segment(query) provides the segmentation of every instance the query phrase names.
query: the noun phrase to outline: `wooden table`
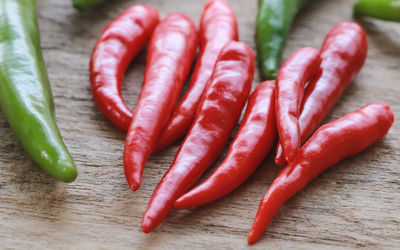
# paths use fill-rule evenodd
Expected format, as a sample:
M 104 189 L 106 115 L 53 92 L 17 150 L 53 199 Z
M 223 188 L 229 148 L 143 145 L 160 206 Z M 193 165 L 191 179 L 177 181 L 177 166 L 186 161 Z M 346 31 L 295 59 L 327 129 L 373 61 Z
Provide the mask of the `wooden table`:
M 45 174 L 31 162 L 15 139 L 2 113 L 0 113 L 0 248 L 39 249 L 47 248 L 60 249 L 120 249 L 124 248 L 187 249 L 199 248 L 232 249 L 247 248 L 246 237 L 254 218 L 260 200 L 266 189 L 280 169 L 272 163 L 272 155 L 267 158 L 252 177 L 238 189 L 226 197 L 209 205 L 194 210 L 172 211 L 162 225 L 149 235 L 143 234 L 140 229 L 141 219 L 153 189 L 168 168 L 178 148 L 178 144 L 150 158 L 144 171 L 142 188 L 134 193 L 127 187 L 122 167 L 122 153 L 125 135 L 104 118 L 93 102 L 88 80 L 88 63 L 92 47 L 105 25 L 131 4 L 147 2 L 157 7 L 164 17 L 171 12 L 183 12 L 198 22 L 205 0 L 181 0 L 113 1 L 91 12 L 80 13 L 71 8 L 69 0 L 38 0 L 38 13 L 44 54 L 52 84 L 59 127 L 67 145 L 75 159 L 80 172 L 77 180 L 71 184 L 64 184 L 56 181 Z M 344 161 L 321 175 L 301 192 L 284 205 L 260 241 L 251 248 L 257 249 L 274 248 L 352 248 L 356 247 L 379 248 L 400 248 L 400 125 L 396 122 L 384 139 L 357 156 Z M 388 23 L 369 19 L 362 22 L 369 36 L 370 49 L 365 67 L 336 105 L 326 121 L 333 120 L 370 102 L 383 101 L 390 104 L 396 116 L 400 118 L 400 70 L 400 24 Z M 285 58 L 302 46 L 320 47 L 326 33 L 340 21 L 351 20 L 353 0 L 315 0 L 297 18 L 285 52 Z M 254 31 L 257 0 L 229 0 L 237 14 L 240 28 L 240 38 L 254 48 Z M 123 93 L 125 99 L 132 109 L 136 102 L 142 81 L 146 56 L 143 52 L 133 63 L 127 72 Z M 254 80 L 254 86 L 261 81 L 258 71 Z

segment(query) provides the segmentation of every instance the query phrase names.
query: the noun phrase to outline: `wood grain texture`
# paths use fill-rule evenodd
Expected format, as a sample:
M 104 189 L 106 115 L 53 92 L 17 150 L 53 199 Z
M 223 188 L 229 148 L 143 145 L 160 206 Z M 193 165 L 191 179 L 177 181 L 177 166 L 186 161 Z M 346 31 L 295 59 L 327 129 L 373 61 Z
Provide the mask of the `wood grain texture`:
M 161 226 L 148 236 L 140 231 L 141 218 L 154 188 L 171 163 L 178 146 L 173 146 L 149 159 L 144 171 L 142 187 L 135 193 L 130 191 L 124 177 L 122 165 L 122 153 L 125 135 L 104 118 L 93 102 L 88 81 L 88 63 L 92 48 L 103 27 L 123 10 L 132 4 L 145 2 L 156 6 L 164 17 L 171 12 L 183 12 L 198 22 L 205 0 L 174 0 L 120 1 L 114 0 L 94 11 L 79 13 L 72 8 L 69 0 L 38 0 L 38 13 L 44 53 L 53 89 L 58 123 L 62 134 L 79 168 L 79 177 L 72 185 L 56 182 L 33 164 L 16 141 L 2 113 L 0 113 L 0 248 L 21 249 L 123 249 L 128 248 L 157 249 L 194 249 L 198 248 L 235 249 L 247 248 L 246 237 L 254 218 L 260 200 L 267 188 L 279 171 L 270 155 L 247 182 L 227 197 L 201 208 L 181 211 L 173 210 Z M 261 240 L 250 248 L 259 249 L 272 248 L 327 249 L 365 247 L 386 249 L 400 247 L 400 126 L 396 121 L 388 135 L 381 141 L 360 154 L 345 161 L 324 173 L 283 206 Z M 400 60 L 400 24 L 389 23 L 369 19 L 361 21 L 369 36 L 370 49 L 365 67 L 336 105 L 326 121 L 333 120 L 370 102 L 383 101 L 391 105 L 396 117 L 400 117 L 399 72 Z M 351 20 L 353 0 L 315 0 L 297 18 L 284 54 L 285 58 L 302 46 L 320 47 L 326 33 L 340 21 Z M 241 39 L 255 49 L 254 30 L 257 0 L 229 0 L 237 14 Z M 123 89 L 123 95 L 129 106 L 133 108 L 138 97 L 143 76 L 146 56 L 143 52 L 132 64 L 127 73 Z M 257 71 L 254 86 L 261 80 Z

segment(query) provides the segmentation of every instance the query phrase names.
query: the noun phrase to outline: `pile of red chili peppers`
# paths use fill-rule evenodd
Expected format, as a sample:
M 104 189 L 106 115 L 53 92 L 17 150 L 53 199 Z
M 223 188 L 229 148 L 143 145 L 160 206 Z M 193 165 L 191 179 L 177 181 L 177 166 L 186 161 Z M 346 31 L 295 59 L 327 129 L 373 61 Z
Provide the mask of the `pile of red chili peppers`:
M 94 99 L 98 107 L 110 121 L 127 133 L 123 157 L 125 175 L 130 188 L 135 191 L 140 187 L 143 168 L 151 153 L 161 150 L 180 138 L 184 139 L 169 169 L 156 187 L 142 221 L 142 229 L 146 234 L 157 227 L 173 207 L 180 209 L 197 207 L 223 197 L 243 183 L 255 170 L 270 151 L 279 135 L 275 161 L 279 165 L 287 165 L 270 186 L 261 203 L 248 239 L 250 244 L 255 242 L 263 233 L 282 204 L 322 172 L 344 159 L 360 152 L 385 136 L 393 123 L 394 117 L 390 107 L 383 103 L 372 103 L 335 121 L 326 124 L 313 133 L 361 69 L 366 58 L 368 45 L 366 34 L 359 24 L 348 22 L 340 23 L 330 31 L 320 49 L 302 48 L 291 55 L 279 70 L 276 80 L 261 82 L 250 95 L 255 67 L 255 57 L 253 52 L 246 44 L 239 42 L 236 17 L 231 7 L 223 0 L 211 0 L 204 6 L 199 31 L 191 19 L 180 13 L 171 14 L 160 21 L 156 8 L 146 5 L 135 5 L 125 11 L 116 19 L 106 26 L 93 51 L 90 66 L 90 77 Z M 126 68 L 133 58 L 148 45 L 147 62 L 142 89 L 135 108 L 132 112 L 121 98 L 121 86 Z M 224 160 L 207 180 L 189 191 L 193 185 L 221 153 L 239 119 L 246 102 L 247 106 L 243 120 Z M 200 51 L 190 82 L 190 88 L 178 104 L 178 98 L 196 55 L 198 46 Z

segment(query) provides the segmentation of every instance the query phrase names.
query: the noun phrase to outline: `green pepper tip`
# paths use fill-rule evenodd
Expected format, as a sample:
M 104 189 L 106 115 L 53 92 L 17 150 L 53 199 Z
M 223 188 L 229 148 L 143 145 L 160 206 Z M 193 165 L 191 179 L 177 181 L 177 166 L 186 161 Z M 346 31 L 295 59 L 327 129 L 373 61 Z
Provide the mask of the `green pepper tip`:
M 76 180 L 78 173 L 75 164 L 70 162 L 62 162 L 64 163 L 60 166 L 61 172 L 56 176 L 55 177 L 61 181 L 65 182 L 66 183 L 70 183 Z

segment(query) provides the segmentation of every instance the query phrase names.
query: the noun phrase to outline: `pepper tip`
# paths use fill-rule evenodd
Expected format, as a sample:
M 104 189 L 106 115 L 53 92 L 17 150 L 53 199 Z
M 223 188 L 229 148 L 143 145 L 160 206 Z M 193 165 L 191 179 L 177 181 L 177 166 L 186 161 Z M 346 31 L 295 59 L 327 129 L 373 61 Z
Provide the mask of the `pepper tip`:
M 258 239 L 258 237 L 257 237 L 251 232 L 250 232 L 247 238 L 247 243 L 250 245 L 254 244 Z
M 61 171 L 57 173 L 51 173 L 54 177 L 66 183 L 70 183 L 76 180 L 78 173 L 76 166 L 73 160 L 71 159 L 64 161 L 57 162 L 57 168 L 60 169 L 61 169 Z
M 130 188 L 133 192 L 138 191 L 136 190 L 140 187 L 140 183 L 134 182 L 130 182 L 132 183 L 128 183 Z
M 174 202 L 174 208 L 179 209 L 185 209 L 185 208 L 182 203 L 180 198 L 178 199 Z
M 137 174 L 127 174 L 125 171 L 125 176 L 130 189 L 134 192 L 138 189 L 140 188 L 141 184 L 141 176 Z
M 141 227 L 143 232 L 146 234 L 150 233 L 154 228 L 153 227 L 151 222 L 148 218 L 144 217 L 142 222 L 142 226 Z

